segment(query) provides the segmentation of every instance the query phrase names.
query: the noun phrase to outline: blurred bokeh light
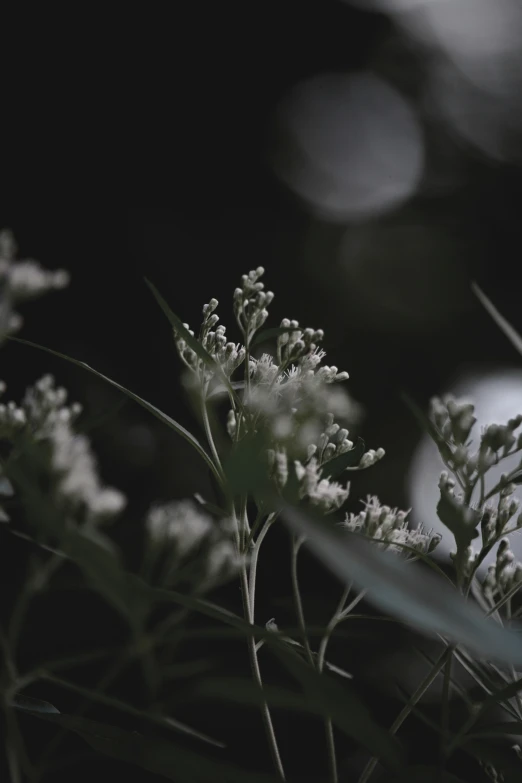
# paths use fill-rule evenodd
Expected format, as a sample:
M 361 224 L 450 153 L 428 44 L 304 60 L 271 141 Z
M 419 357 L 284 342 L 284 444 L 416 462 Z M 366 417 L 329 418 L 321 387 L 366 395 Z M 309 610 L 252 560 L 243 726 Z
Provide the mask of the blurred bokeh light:
M 307 203 L 314 213 L 335 222 L 367 217 L 385 212 L 397 206 L 414 194 L 422 173 L 424 156 L 422 133 L 413 110 L 397 90 L 378 77 L 367 71 L 353 74 L 331 73 L 318 75 L 295 86 L 280 104 L 277 118 L 283 140 L 274 161 L 275 171 L 287 185 Z

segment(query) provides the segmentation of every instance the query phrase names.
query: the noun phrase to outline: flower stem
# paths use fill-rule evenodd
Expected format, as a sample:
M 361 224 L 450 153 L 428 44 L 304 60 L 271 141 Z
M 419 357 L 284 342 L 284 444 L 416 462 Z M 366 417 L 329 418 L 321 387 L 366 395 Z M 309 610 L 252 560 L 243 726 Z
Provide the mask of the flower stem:
M 291 572 L 292 588 L 295 607 L 298 621 L 298 625 L 300 630 L 307 658 L 311 666 L 315 666 L 313 657 L 306 632 L 306 627 L 302 603 L 299 586 L 297 570 L 297 562 L 299 550 L 303 541 L 295 536 L 292 541 Z
M 267 518 L 261 529 L 253 547 L 249 565 L 249 606 L 251 618 L 249 622 L 254 623 L 255 607 L 255 594 L 256 588 L 257 566 L 259 554 L 262 542 L 267 534 L 269 529 L 275 518 L 275 514 L 270 514 Z
M 262 715 L 268 742 L 273 762 L 280 780 L 285 782 L 286 778 L 281 759 L 269 708 L 267 703 L 263 700 L 262 709 Z M 253 624 L 253 605 L 249 593 L 249 582 L 247 572 L 247 568 L 244 563 L 241 569 L 241 581 L 244 611 L 245 617 L 250 624 Z M 253 633 L 248 634 L 248 646 L 250 662 L 254 681 L 262 692 L 263 684 L 257 656 L 255 640 Z

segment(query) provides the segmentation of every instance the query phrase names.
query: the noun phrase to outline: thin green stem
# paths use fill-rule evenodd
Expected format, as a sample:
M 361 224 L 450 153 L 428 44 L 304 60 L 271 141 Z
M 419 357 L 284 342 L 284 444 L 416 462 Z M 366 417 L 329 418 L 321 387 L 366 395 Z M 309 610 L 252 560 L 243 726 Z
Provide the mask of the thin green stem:
M 346 586 L 336 609 L 327 627 L 324 635 L 321 640 L 316 661 L 317 670 L 321 673 L 323 670 L 327 645 L 335 628 L 339 621 L 340 615 L 344 608 L 350 592 L 352 585 L 351 583 Z M 324 723 L 331 782 L 338 783 L 338 775 L 335 743 L 335 739 L 332 721 L 330 717 L 326 717 Z
M 451 684 L 451 675 L 453 655 L 456 645 L 451 645 L 447 648 L 448 656 L 444 668 L 444 672 L 442 693 L 441 714 L 441 768 L 443 768 L 447 757 L 447 741 L 449 733 L 449 700 Z
M 259 554 L 262 543 L 268 532 L 274 520 L 275 514 L 270 514 L 266 520 L 255 542 L 251 555 L 249 566 L 249 598 L 250 622 L 254 624 L 255 608 L 256 579 L 257 577 L 257 567 Z
M 314 667 L 314 660 L 309 643 L 306 631 L 306 626 L 302 602 L 300 593 L 297 569 L 298 555 L 301 546 L 302 540 L 294 536 L 292 541 L 291 560 L 291 577 L 294 602 L 298 623 L 300 630 L 307 659 L 312 667 Z
M 263 700 L 262 709 L 262 715 L 270 751 L 275 768 L 281 781 L 286 781 L 284 769 L 281 758 L 269 708 L 267 702 Z M 258 659 L 254 635 L 251 632 L 248 636 L 248 648 L 251 667 L 254 681 L 262 693 L 263 685 Z M 246 564 L 241 567 L 241 583 L 245 617 L 247 618 L 250 624 L 253 624 L 247 570 Z
M 512 612 L 511 599 L 510 597 L 506 603 L 506 617 L 509 626 L 511 624 L 512 616 Z M 517 691 L 515 695 L 516 704 L 518 709 L 519 717 L 522 717 L 522 698 L 521 693 Z M 516 671 L 513 665 L 509 665 L 509 669 L 512 678 L 515 682 L 518 678 Z
M 440 656 L 429 673 L 420 684 L 412 695 L 409 701 L 403 708 L 391 726 L 389 731 L 391 735 L 395 735 L 404 722 L 413 710 L 415 706 L 432 684 L 440 672 L 444 667 L 450 655 L 450 647 L 447 647 Z M 372 757 L 364 769 L 359 779 L 358 783 L 367 783 L 371 776 L 379 760 L 378 757 Z
M 340 616 L 344 609 L 353 583 L 349 583 L 343 591 L 341 598 L 331 619 L 327 626 L 325 633 L 320 642 L 317 659 L 317 668 L 319 672 L 323 671 L 326 649 L 332 634 L 336 626 L 340 621 Z
M 213 461 L 214 471 L 218 477 L 220 483 L 224 487 L 225 479 L 224 473 L 214 440 L 210 424 L 206 402 L 206 396 L 207 388 L 205 387 L 201 397 L 201 409 L 202 419 L 206 437 L 211 451 Z

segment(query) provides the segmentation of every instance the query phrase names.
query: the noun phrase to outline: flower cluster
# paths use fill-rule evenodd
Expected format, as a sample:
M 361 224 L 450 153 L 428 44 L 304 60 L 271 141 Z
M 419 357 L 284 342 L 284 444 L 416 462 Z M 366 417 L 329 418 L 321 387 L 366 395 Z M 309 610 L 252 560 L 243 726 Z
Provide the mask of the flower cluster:
M 364 504 L 364 510 L 356 514 L 352 513 L 347 514 L 342 526 L 351 532 L 360 533 L 383 544 L 388 548 L 395 551 L 403 551 L 403 545 L 425 554 L 432 552 L 441 540 L 439 535 L 424 531 L 422 527 L 409 529 L 407 517 L 410 512 L 382 506 L 377 496 L 368 496 Z
M 301 328 L 298 321 L 284 318 L 278 331 L 276 357 L 266 352 L 257 357 L 250 354 L 252 339 L 259 328 L 265 323 L 273 296 L 260 280 L 265 270 L 260 267 L 242 276 L 241 286 L 234 291 L 233 303 L 236 319 L 244 338 L 246 348 L 226 341 L 225 328 L 218 325 L 217 300 L 213 299 L 203 307 L 204 319 L 197 340 L 219 365 L 228 379 L 247 356 L 244 384 L 234 384 L 238 391 L 227 417 L 226 428 L 232 440 L 239 442 L 245 437 L 260 437 L 267 447 L 271 474 L 279 491 L 285 488 L 288 479 L 289 465 L 293 465 L 300 487 L 300 495 L 326 512 L 340 508 L 348 496 L 348 488 L 322 476 L 322 468 L 327 462 L 355 449 L 349 433 L 336 419 L 353 419 L 355 406 L 339 383 L 348 379 L 348 373 L 322 363 L 326 353 L 319 346 L 325 336 L 321 329 Z M 212 373 L 180 333 L 175 338 L 181 358 L 197 377 L 196 383 L 211 380 Z M 384 456 L 384 449 L 370 449 L 349 467 L 363 469 L 372 465 Z
M 490 504 L 486 504 L 483 509 L 480 523 L 481 529 L 483 546 L 488 547 L 494 543 L 496 539 L 504 533 L 512 532 L 513 528 L 510 530 L 506 530 L 508 524 L 517 513 L 520 503 L 518 499 L 513 496 L 516 486 L 512 483 L 508 483 L 500 490 L 497 508 Z M 518 515 L 514 530 L 522 525 L 522 514 Z
M 304 464 L 298 460 L 293 460 L 293 470 L 298 483 L 298 498 L 307 500 L 325 514 L 338 510 L 348 498 L 350 485 L 343 486 L 337 482 L 322 477 L 322 469 L 316 459 L 313 457 Z M 292 465 L 289 461 L 286 451 L 282 448 L 268 449 L 268 456 L 269 474 L 279 491 L 282 492 L 287 485 Z
M 149 576 L 155 576 L 164 587 L 171 587 L 181 582 L 188 584 L 194 590 L 200 592 L 208 590 L 228 580 L 236 574 L 240 566 L 240 561 L 232 535 L 231 522 L 227 519 L 217 522 L 198 508 L 192 501 L 185 500 L 154 505 L 149 511 L 145 521 L 147 536 L 147 563 L 150 570 Z
M 517 584 L 522 583 L 522 563 L 516 562 L 513 552 L 511 551 L 508 538 L 503 538 L 500 542 L 496 556 L 496 563 L 489 566 L 487 573 L 482 583 L 482 591 L 484 596 L 489 603 L 493 605 L 499 600 L 513 587 Z
M 42 268 L 37 262 L 32 260 L 16 261 L 18 247 L 10 230 L 1 230 L 0 235 L 0 342 L 8 336 L 19 330 L 22 324 L 21 316 L 13 309 L 17 303 L 40 296 L 52 289 L 61 289 L 67 286 L 69 281 L 69 274 L 64 270 L 49 271 Z
M 124 508 L 126 501 L 124 495 L 118 490 L 102 486 L 88 438 L 75 432 L 73 426 L 81 411 L 81 406 L 77 403 L 67 406 L 67 392 L 63 387 L 56 387 L 52 375 L 46 375 L 33 386 L 27 390 L 20 407 L 13 402 L 0 406 L 0 438 L 15 445 L 25 461 L 26 470 L 38 476 L 41 484 L 47 486 L 53 497 L 53 503 L 68 520 L 93 524 L 97 524 L 116 515 Z
M 468 440 L 476 420 L 473 404 L 456 400 L 449 395 L 443 400 L 435 396 L 430 402 L 430 416 L 442 438 L 449 448 L 448 463 L 455 471 L 461 471 L 468 481 L 484 475 L 492 465 L 497 464 L 499 460 L 517 451 L 522 450 L 522 433 L 517 437 L 514 433 L 522 423 L 522 415 L 516 416 L 504 425 L 491 424 L 484 429 L 481 435 L 479 447 L 474 453 L 469 452 L 471 444 Z
M 272 291 L 264 291 L 264 284 L 259 280 L 264 274 L 264 268 L 260 266 L 255 270 L 251 270 L 247 275 L 243 275 L 241 280 L 242 286 L 235 289 L 233 297 L 233 304 L 235 317 L 248 345 L 252 336 L 265 322 L 268 316 L 267 308 L 275 297 Z
M 225 335 L 226 327 L 222 325 L 216 326 L 219 318 L 215 311 L 219 302 L 215 299 L 211 299 L 209 303 L 203 306 L 203 321 L 201 325 L 198 341 L 220 368 L 228 379 L 244 360 L 245 356 L 245 348 L 232 342 L 228 342 Z M 179 355 L 190 370 L 197 374 L 200 380 L 207 382 L 213 378 L 214 373 L 180 335 L 175 332 L 174 336 Z M 188 324 L 183 324 L 192 337 L 195 333 L 190 329 Z

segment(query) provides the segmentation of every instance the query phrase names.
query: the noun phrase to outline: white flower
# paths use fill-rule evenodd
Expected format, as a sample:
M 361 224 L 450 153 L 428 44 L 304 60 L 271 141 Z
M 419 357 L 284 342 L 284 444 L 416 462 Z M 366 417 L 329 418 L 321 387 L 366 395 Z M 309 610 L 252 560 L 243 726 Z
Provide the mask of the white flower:
M 215 521 L 190 500 L 183 500 L 153 505 L 144 521 L 149 539 L 149 556 L 155 565 L 160 565 L 160 573 L 165 586 L 170 587 L 186 578 L 197 593 L 211 589 L 236 574 L 241 562 L 232 536 L 231 521 L 227 519 Z
M 147 516 L 145 524 L 149 534 L 154 541 L 163 545 L 174 545 L 180 558 L 185 557 L 193 551 L 212 530 L 212 519 L 203 512 L 191 501 L 187 501 L 175 501 L 165 504 L 158 504 L 152 507 Z
M 25 439 L 20 441 L 20 449 L 28 441 L 38 447 L 45 459 L 39 458 L 37 470 L 46 474 L 46 482 L 54 496 L 53 501 L 57 507 L 65 509 L 72 520 L 96 524 L 119 513 L 125 506 L 126 498 L 119 490 L 103 487 L 98 475 L 96 461 L 87 437 L 76 433 L 72 426 L 81 411 L 81 406 L 77 403 L 67 406 L 67 391 L 62 387 L 56 387 L 53 376 L 47 374 L 26 391 L 20 408 L 12 402 L 6 406 L 0 405 L 0 430 L 4 436 L 14 440 L 22 432 Z M 29 448 L 26 458 L 31 459 L 33 453 Z
M 0 285 L 2 289 L 2 294 L 0 304 L 0 341 L 20 328 L 22 324 L 22 318 L 13 309 L 15 304 L 22 301 L 37 297 L 53 289 L 61 289 L 67 286 L 69 282 L 69 274 L 64 270 L 49 271 L 43 268 L 35 261 L 31 260 L 23 261 L 16 261 L 17 245 L 11 232 L 3 229 L 0 233 Z
M 414 529 L 408 528 L 407 517 L 410 511 L 403 511 L 382 505 L 376 496 L 368 496 L 366 501 L 363 501 L 365 509 L 357 514 L 347 514 L 342 526 L 347 530 L 363 534 L 386 545 L 390 549 L 396 551 L 403 551 L 401 545 L 405 545 L 423 553 L 431 552 L 436 547 L 440 540 L 440 536 L 424 531 L 422 527 Z
M 332 482 L 325 478 L 321 478 L 321 470 L 316 459 L 312 457 L 309 462 L 305 465 L 298 461 L 294 462 L 296 474 L 300 484 L 300 489 L 299 494 L 301 498 L 307 497 L 312 505 L 317 506 L 322 512 L 327 513 L 339 509 L 347 499 L 349 495 L 350 484 L 343 486 L 336 482 Z

